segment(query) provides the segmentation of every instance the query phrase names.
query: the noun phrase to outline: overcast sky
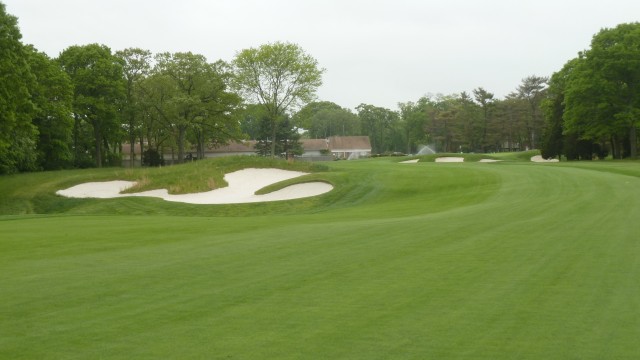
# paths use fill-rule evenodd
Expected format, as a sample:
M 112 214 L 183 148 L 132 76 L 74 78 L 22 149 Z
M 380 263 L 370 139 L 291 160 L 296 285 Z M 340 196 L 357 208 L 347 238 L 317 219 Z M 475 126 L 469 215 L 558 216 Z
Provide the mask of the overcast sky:
M 469 1 L 457 0 L 266 0 L 0 0 L 6 5 L 8 13 L 18 17 L 23 41 L 54 57 L 69 46 L 99 43 L 107 45 L 114 51 L 130 47 L 140 47 L 156 53 L 189 51 L 205 55 L 211 63 L 219 59 L 231 62 L 237 51 L 271 42 L 280 41 L 297 43 L 326 69 L 318 97 L 352 109 L 361 103 L 397 109 L 397 102 L 415 101 L 427 94 L 451 94 L 483 87 L 501 99 L 516 88 L 524 77 L 531 75 L 549 76 L 589 46 L 592 36 L 602 28 L 615 27 L 618 23 L 640 21 L 640 0 L 540 0 L 532 1 L 498 0 Z

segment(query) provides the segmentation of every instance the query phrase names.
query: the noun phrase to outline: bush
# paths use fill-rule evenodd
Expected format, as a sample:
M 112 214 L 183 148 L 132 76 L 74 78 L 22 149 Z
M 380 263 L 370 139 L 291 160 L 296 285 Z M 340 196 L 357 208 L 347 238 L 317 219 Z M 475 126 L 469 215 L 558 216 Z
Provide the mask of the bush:
M 155 149 L 148 149 L 143 152 L 143 156 L 142 160 L 143 166 L 156 167 L 165 165 L 164 164 L 164 160 L 160 153 Z

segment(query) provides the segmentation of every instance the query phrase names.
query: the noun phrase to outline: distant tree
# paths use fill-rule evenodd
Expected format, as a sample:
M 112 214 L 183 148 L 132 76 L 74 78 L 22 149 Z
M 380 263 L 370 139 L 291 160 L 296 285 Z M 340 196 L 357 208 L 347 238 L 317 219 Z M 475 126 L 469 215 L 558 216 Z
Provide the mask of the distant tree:
M 29 64 L 31 71 L 37 79 L 31 92 L 33 102 L 36 108 L 33 123 L 38 129 L 37 153 L 38 165 L 40 169 L 49 170 L 63 169 L 73 166 L 73 156 L 71 146 L 72 142 L 73 120 L 72 114 L 73 110 L 73 86 L 67 74 L 56 63 L 45 54 L 27 46 Z
M 367 104 L 360 104 L 356 109 L 360 119 L 362 134 L 369 136 L 372 147 L 372 152 L 380 154 L 389 151 L 404 151 L 404 138 L 398 139 L 396 132 L 403 132 L 399 126 L 399 115 L 398 113 L 388 109 Z
M 278 121 L 283 120 L 287 111 L 312 101 L 315 97 L 316 90 L 322 83 L 322 75 L 324 69 L 319 68 L 317 60 L 304 52 L 302 48 L 295 44 L 278 42 L 270 44 L 263 45 L 258 48 L 251 48 L 240 51 L 233 61 L 235 86 L 245 97 L 250 102 L 260 104 L 265 107 L 270 117 L 272 139 L 276 137 Z M 271 142 L 271 156 L 275 156 L 276 150 L 276 141 Z
M 518 98 L 526 100 L 529 105 L 529 113 L 525 122 L 529 138 L 526 140 L 532 150 L 538 147 L 538 138 L 542 132 L 543 118 L 540 109 L 540 105 L 545 95 L 546 88 L 546 84 L 548 81 L 548 77 L 541 77 L 533 75 L 523 79 L 521 85 L 518 86 L 517 93 Z
M 73 108 L 75 121 L 74 126 L 74 144 L 76 161 L 83 156 L 80 136 L 84 135 L 83 123 L 90 125 L 93 135 L 93 153 L 96 167 L 102 167 L 105 153 L 109 152 L 108 146 L 111 141 L 119 142 L 122 130 L 119 123 L 120 108 L 125 96 L 125 84 L 122 65 L 119 59 L 113 55 L 107 46 L 96 44 L 80 46 L 72 46 L 66 49 L 59 55 L 58 62 L 70 77 L 74 87 L 74 97 Z
M 6 13 L 4 4 L 0 2 L 0 141 L 0 174 L 34 169 L 36 165 L 36 144 L 37 132 L 36 127 L 31 123 L 36 110 L 32 100 L 30 91 L 34 86 L 36 80 L 30 70 L 27 53 L 21 41 L 21 34 L 17 25 L 17 18 Z
M 477 128 L 478 118 L 477 105 L 475 105 L 469 95 L 464 92 L 460 94 L 446 95 L 439 95 L 433 99 L 433 106 L 430 107 L 428 114 L 428 120 L 425 128 L 429 137 L 435 146 L 440 151 L 447 152 L 470 151 L 478 141 L 478 133 Z
M 480 134 L 479 145 L 481 152 L 487 152 L 492 145 L 488 138 L 488 134 L 491 130 L 491 119 L 492 111 L 495 107 L 494 100 L 494 94 L 487 91 L 484 88 L 480 87 L 473 90 L 474 97 L 475 101 L 479 104 L 482 110 L 482 118 L 481 123 L 479 127 L 481 135 Z
M 298 111 L 293 117 L 293 122 L 297 126 L 306 130 L 311 138 L 327 138 L 333 136 L 347 136 L 359 134 L 359 124 L 358 117 L 348 109 L 345 109 L 336 104 L 331 102 L 324 101 L 322 102 L 313 102 L 308 104 Z
M 400 111 L 400 116 L 406 140 L 406 153 L 413 153 L 419 150 L 418 147 L 421 145 L 427 145 L 430 141 L 425 130 L 427 126 L 428 118 L 430 111 L 434 105 L 432 99 L 426 96 L 421 98 L 416 102 L 408 102 L 398 104 Z
M 456 103 L 457 113 L 455 124 L 456 123 L 458 130 L 455 140 L 458 144 L 458 148 L 456 150 L 464 152 L 473 152 L 482 150 L 482 128 L 483 124 L 481 118 L 481 110 L 468 93 L 462 92 L 457 99 Z
M 430 135 L 434 140 L 436 148 L 440 151 L 447 152 L 455 152 L 457 147 L 454 143 L 456 119 L 456 109 L 452 98 L 443 98 L 439 100 L 437 105 L 430 115 L 430 124 L 428 128 Z

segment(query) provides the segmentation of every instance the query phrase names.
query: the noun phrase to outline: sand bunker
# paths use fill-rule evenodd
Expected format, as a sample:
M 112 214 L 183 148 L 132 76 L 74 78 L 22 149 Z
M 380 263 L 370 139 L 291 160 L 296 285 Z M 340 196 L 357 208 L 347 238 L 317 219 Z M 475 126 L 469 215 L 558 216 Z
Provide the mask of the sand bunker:
M 540 155 L 536 155 L 532 157 L 531 156 L 531 161 L 534 162 L 559 162 L 559 160 L 557 159 L 545 159 Z
M 440 157 L 435 159 L 435 162 L 464 162 L 464 158 L 460 157 Z M 409 160 L 400 162 L 402 164 L 414 164 L 419 162 L 419 159 L 411 159 L 413 160 Z M 491 159 L 482 159 L 477 162 L 489 163 L 490 162 L 498 162 L 503 160 Z
M 435 159 L 435 162 L 464 162 L 464 158 L 462 157 L 440 157 Z
M 208 192 L 176 195 L 170 195 L 166 189 L 153 190 L 130 194 L 120 194 L 120 192 L 134 185 L 136 182 L 124 181 L 94 182 L 81 184 L 55 193 L 59 195 L 74 198 L 112 198 L 138 196 L 157 197 L 169 201 L 197 204 L 231 204 L 287 200 L 320 195 L 332 190 L 334 186 L 323 182 L 313 182 L 296 184 L 265 195 L 255 195 L 256 191 L 269 185 L 282 181 L 305 175 L 308 173 L 276 169 L 258 169 L 250 168 L 226 174 L 224 178 L 228 182 L 228 187 L 213 190 Z

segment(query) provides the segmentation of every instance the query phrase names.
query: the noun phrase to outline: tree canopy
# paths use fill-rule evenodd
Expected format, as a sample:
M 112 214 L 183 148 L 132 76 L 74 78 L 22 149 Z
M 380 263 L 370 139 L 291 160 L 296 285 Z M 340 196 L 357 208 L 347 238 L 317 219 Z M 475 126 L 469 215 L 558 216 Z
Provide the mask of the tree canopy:
M 27 52 L 21 41 L 22 36 L 17 25 L 17 18 L 6 13 L 4 4 L 0 3 L 0 77 L 3 81 L 0 81 L 0 173 L 10 173 L 18 171 L 33 170 L 35 166 L 36 128 L 31 121 L 36 112 L 31 96 L 31 91 L 35 85 L 36 80 L 30 69 Z
M 318 67 L 318 61 L 306 53 L 300 46 L 290 43 L 276 42 L 255 48 L 244 49 L 238 53 L 233 61 L 235 88 L 250 102 L 257 103 L 265 107 L 270 116 L 272 136 L 271 156 L 275 156 L 277 122 L 283 120 L 283 115 L 289 110 L 300 106 L 314 100 L 318 88 L 322 83 L 322 76 L 324 69 Z
M 554 141 L 549 141 L 547 145 L 556 147 L 551 153 L 558 153 L 558 141 L 573 141 L 582 140 L 597 144 L 599 149 L 608 142 L 615 157 L 637 157 L 637 129 L 640 124 L 640 23 L 621 24 L 614 28 L 603 29 L 593 37 L 590 49 L 579 54 L 577 58 L 570 61 L 552 77 L 552 87 L 554 91 L 548 103 L 548 122 L 557 123 L 548 130 L 557 133 L 560 125 L 564 139 L 559 140 L 557 135 Z M 546 138 L 554 138 L 550 134 Z
M 81 150 L 90 151 L 87 145 L 79 141 L 80 133 L 86 131 L 85 126 L 90 126 L 93 135 L 92 148 L 97 167 L 102 167 L 103 163 L 105 150 L 109 152 L 108 146 L 110 141 L 117 142 L 120 135 L 121 127 L 119 126 L 120 106 L 124 101 L 125 93 L 125 84 L 122 65 L 120 61 L 107 46 L 98 44 L 91 44 L 83 46 L 71 46 L 61 53 L 58 59 L 59 63 L 69 76 L 74 86 L 74 92 L 73 109 L 75 121 L 74 136 L 74 147 L 76 151 L 76 161 L 82 160 Z

